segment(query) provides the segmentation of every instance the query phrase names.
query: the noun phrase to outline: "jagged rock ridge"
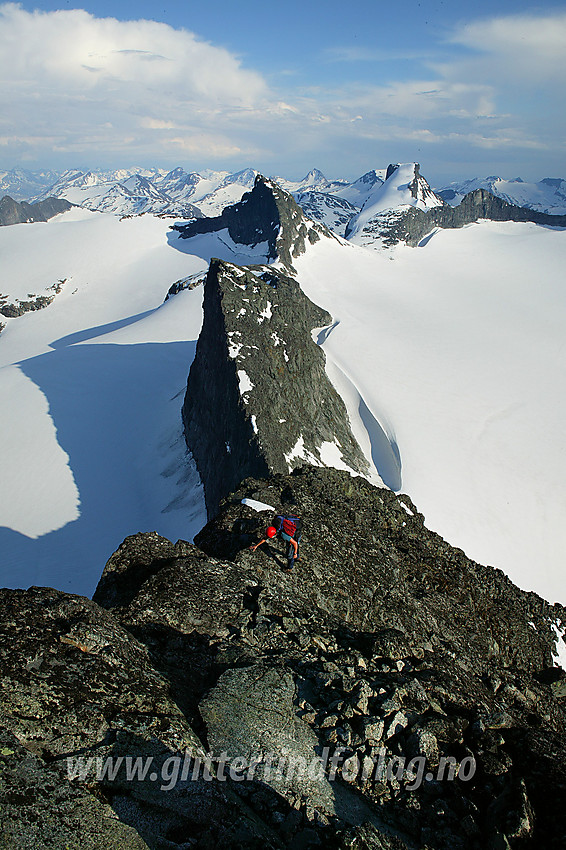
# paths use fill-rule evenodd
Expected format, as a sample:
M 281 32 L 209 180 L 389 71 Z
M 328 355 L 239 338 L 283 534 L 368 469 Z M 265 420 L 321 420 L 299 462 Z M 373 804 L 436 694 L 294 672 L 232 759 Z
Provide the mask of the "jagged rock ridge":
M 30 204 L 24 201 L 19 203 L 6 195 L 0 201 L 0 226 L 13 225 L 13 224 L 31 222 L 45 222 L 54 216 L 71 209 L 72 204 L 65 200 L 51 197 L 33 204 Z
M 249 759 L 258 754 L 291 752 L 296 758 L 340 746 L 358 769 L 358 779 L 333 782 L 267 778 L 260 770 L 255 782 L 240 785 L 237 792 L 272 825 L 279 824 L 284 845 L 371 848 L 484 848 L 490 846 L 560 847 L 566 824 L 560 803 L 566 784 L 564 731 L 566 674 L 551 665 L 555 622 L 566 624 L 566 609 L 519 590 L 501 571 L 477 565 L 426 528 L 413 502 L 340 471 L 304 468 L 289 476 L 247 481 L 223 503 L 219 514 L 197 538 L 198 549 L 176 553 L 173 546 L 138 537 L 124 543 L 107 567 L 96 599 L 110 606 L 123 625 L 149 646 L 190 705 L 217 759 L 223 751 Z M 247 548 L 261 533 L 269 513 L 259 515 L 240 501 L 245 497 L 271 504 L 277 512 L 294 503 L 305 520 L 301 561 L 290 575 L 283 574 L 277 546 L 252 554 Z M 382 747 L 387 757 L 423 758 L 434 778 L 441 758 L 474 759 L 476 773 L 471 781 L 428 780 L 411 790 L 408 778 L 363 779 Z M 298 815 L 281 814 L 281 804 L 299 799 Z M 169 628 L 186 637 L 170 650 Z M 126 593 L 118 587 L 125 567 L 129 574 Z M 135 581 L 140 550 L 146 566 Z M 157 557 L 151 562 L 148 550 L 155 547 Z
M 328 457 L 359 473 L 368 473 L 368 464 L 351 432 L 346 407 L 325 374 L 323 351 L 312 341 L 311 330 L 331 323 L 330 314 L 315 305 L 305 296 L 295 279 L 271 267 L 243 268 L 213 259 L 206 279 L 204 295 L 204 320 L 189 378 L 183 410 L 186 441 L 197 465 L 204 488 L 209 517 L 214 514 L 221 499 L 245 477 L 284 473 L 303 462 L 329 466 Z
M 311 243 L 317 242 L 321 235 L 333 236 L 325 227 L 306 218 L 294 199 L 274 182 L 258 174 L 251 192 L 244 194 L 240 202 L 225 208 L 220 215 L 214 218 L 203 218 L 185 225 L 177 225 L 173 228 L 179 232 L 182 238 L 190 238 L 199 234 L 217 232 L 226 229 L 234 243 L 251 246 L 266 243 L 266 261 L 279 260 L 289 271 L 293 271 L 292 259 L 304 252 L 307 241 Z

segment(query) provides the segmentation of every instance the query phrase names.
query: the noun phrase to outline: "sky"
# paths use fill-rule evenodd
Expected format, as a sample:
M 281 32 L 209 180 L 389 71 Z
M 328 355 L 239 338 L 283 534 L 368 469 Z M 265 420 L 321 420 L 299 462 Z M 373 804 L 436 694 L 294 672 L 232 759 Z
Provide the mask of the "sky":
M 88 0 L 82 1 L 0 3 L 0 168 L 87 169 L 158 166 L 235 171 L 250 166 L 270 175 L 298 179 L 315 166 L 331 177 L 354 179 L 372 168 L 385 168 L 389 162 L 419 161 L 423 175 L 437 187 L 453 180 L 497 174 L 506 178 L 566 177 L 566 9 L 563 3 L 528 3 L 517 0 L 477 0 L 473 3 L 398 0 L 393 4 L 373 0 L 267 3 L 256 0 L 185 0 L 178 2 Z

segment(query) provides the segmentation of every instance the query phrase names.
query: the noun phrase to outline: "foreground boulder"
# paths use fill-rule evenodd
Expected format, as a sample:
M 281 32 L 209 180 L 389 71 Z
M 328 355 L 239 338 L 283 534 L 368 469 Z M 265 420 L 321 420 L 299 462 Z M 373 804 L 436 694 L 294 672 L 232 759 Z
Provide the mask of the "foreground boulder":
M 139 850 L 147 848 L 238 846 L 238 835 L 244 833 L 247 846 L 277 847 L 273 838 L 223 785 L 204 781 L 200 775 L 173 783 L 170 777 L 179 777 L 179 763 L 192 764 L 205 756 L 205 749 L 170 693 L 170 683 L 156 670 L 145 647 L 113 617 L 90 600 L 45 588 L 32 588 L 28 591 L 1 591 L 1 624 L 0 663 L 3 691 L 0 713 L 2 837 L 1 848 L 93 848 Z

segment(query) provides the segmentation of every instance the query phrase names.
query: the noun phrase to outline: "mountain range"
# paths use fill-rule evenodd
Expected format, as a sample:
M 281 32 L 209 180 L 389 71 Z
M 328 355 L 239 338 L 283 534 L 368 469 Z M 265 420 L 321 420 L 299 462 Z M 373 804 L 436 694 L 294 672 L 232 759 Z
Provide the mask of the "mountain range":
M 122 215 L 152 214 L 190 219 L 201 215 L 215 216 L 225 207 L 240 200 L 243 194 L 251 189 L 258 172 L 250 168 L 234 173 L 224 171 L 188 172 L 179 167 L 167 172 L 162 169 L 125 169 L 110 171 L 31 172 L 19 169 L 0 173 L 0 195 L 6 194 L 15 200 L 33 202 L 52 197 L 60 198 L 88 209 Z M 353 182 L 327 179 L 319 170 L 313 169 L 300 181 L 290 181 L 282 177 L 272 178 L 284 189 L 293 195 L 310 217 L 323 222 L 342 237 L 348 224 L 368 203 L 387 177 L 387 168 L 371 170 Z M 439 203 L 444 202 L 456 206 L 465 195 L 477 189 L 483 189 L 511 204 L 555 215 L 566 215 L 566 180 L 548 177 L 537 183 L 490 177 L 452 183 L 433 191 Z M 399 206 L 399 198 L 390 197 L 387 202 L 393 207 Z

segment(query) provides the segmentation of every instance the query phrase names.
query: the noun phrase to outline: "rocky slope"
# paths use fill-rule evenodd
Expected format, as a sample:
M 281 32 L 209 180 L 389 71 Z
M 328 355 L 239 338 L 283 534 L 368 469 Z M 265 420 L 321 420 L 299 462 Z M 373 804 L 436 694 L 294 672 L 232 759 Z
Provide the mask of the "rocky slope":
M 511 204 L 555 215 L 566 215 L 566 181 L 559 178 L 545 178 L 536 183 L 530 183 L 518 178 L 507 180 L 497 176 L 490 176 L 485 178 L 476 178 L 461 182 L 454 182 L 439 191 L 440 196 L 453 206 L 458 205 L 464 196 L 477 189 L 484 189 Z
M 475 564 L 428 529 L 411 501 L 339 470 L 308 468 L 283 476 L 245 480 L 191 545 L 143 533 L 127 539 L 107 563 L 93 601 L 48 589 L 2 591 L 0 661 L 4 695 L 1 708 L 3 847 L 180 848 L 426 848 L 433 850 L 540 847 L 561 849 L 565 835 L 566 675 L 552 663 L 555 624 L 566 625 L 566 611 L 516 587 L 499 571 Z M 242 503 L 243 498 L 300 513 L 304 521 L 301 559 L 291 573 L 284 573 L 279 544 L 250 552 L 270 516 Z
M 183 411 L 186 441 L 195 460 L 203 483 L 209 517 L 215 514 L 220 499 L 237 486 L 244 476 L 283 473 L 306 462 L 322 466 L 337 462 L 359 473 L 368 473 L 368 464 L 351 432 L 345 405 L 330 383 L 325 373 L 323 352 L 311 338 L 312 329 L 331 323 L 331 317 L 307 298 L 293 278 L 271 267 L 242 268 L 215 259 L 210 266 L 204 288 L 204 319 L 189 377 Z
M 344 199 L 332 194 L 311 190 L 309 191 L 299 192 L 295 195 L 298 204 L 307 216 L 314 220 L 322 223 L 330 230 L 340 236 L 344 237 L 349 220 L 359 211 L 353 204 Z
M 29 222 L 44 222 L 57 215 L 70 209 L 72 204 L 64 200 L 51 197 L 37 203 L 31 204 L 24 201 L 19 203 L 6 195 L 0 201 L 0 226 Z

